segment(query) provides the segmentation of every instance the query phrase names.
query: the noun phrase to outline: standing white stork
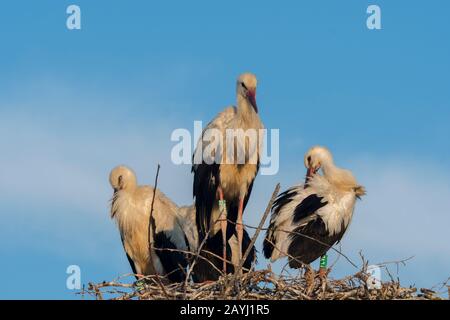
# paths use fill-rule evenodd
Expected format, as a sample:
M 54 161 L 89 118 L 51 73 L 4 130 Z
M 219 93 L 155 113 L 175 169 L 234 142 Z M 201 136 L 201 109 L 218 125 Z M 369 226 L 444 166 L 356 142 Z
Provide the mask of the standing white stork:
M 242 224 L 243 213 L 250 196 L 254 180 L 259 169 L 260 150 L 259 131 L 263 126 L 259 116 L 256 101 L 256 95 L 257 79 L 253 74 L 245 73 L 238 77 L 236 88 L 237 100 L 237 106 L 230 106 L 214 118 L 205 128 L 199 141 L 193 158 L 198 160 L 198 153 L 207 148 L 211 142 L 203 141 L 209 130 L 215 130 L 221 133 L 222 141 L 216 141 L 223 152 L 219 152 L 213 155 L 215 162 L 206 161 L 201 153 L 201 163 L 194 163 L 192 169 L 194 174 L 193 193 L 195 198 L 196 214 L 196 221 L 199 234 L 199 242 L 203 241 L 207 236 L 202 255 L 225 273 L 234 271 L 233 265 L 229 262 L 232 255 L 240 259 L 250 244 L 250 239 Z M 201 280 L 216 280 L 220 274 L 205 261 L 198 261 L 196 265 L 196 271 Z M 257 141 L 253 143 L 241 136 L 231 141 L 225 139 L 227 132 L 247 132 L 252 131 L 256 133 Z M 244 268 L 249 269 L 256 256 L 254 246 L 244 264 Z M 228 242 L 234 234 L 237 238 L 237 255 L 231 253 L 233 249 Z M 238 161 L 239 155 L 245 155 L 244 161 Z M 234 157 L 230 156 L 229 151 L 233 152 Z M 215 223 L 220 218 L 221 222 Z M 227 220 L 233 222 L 228 224 Z
M 356 200 L 365 194 L 365 188 L 358 184 L 350 171 L 336 167 L 333 162 L 333 158 L 329 150 L 323 147 L 315 146 L 309 150 L 305 156 L 304 161 L 307 171 L 307 176 L 305 184 L 295 186 L 280 194 L 273 205 L 270 225 L 263 244 L 263 250 L 265 258 L 270 258 L 272 262 L 288 254 L 289 266 L 293 268 L 299 268 L 312 262 L 326 253 L 335 243 L 340 241 L 351 221 Z M 316 174 L 321 167 L 323 175 Z
M 157 189 L 154 199 L 152 219 L 153 237 L 151 244 L 152 251 L 150 257 L 149 246 L 149 221 L 152 202 L 155 189 L 149 186 L 138 186 L 136 176 L 132 170 L 124 166 L 118 166 L 111 171 L 109 180 L 114 192 L 111 202 L 111 218 L 115 219 L 128 260 L 134 273 L 137 277 L 157 274 L 165 276 L 172 282 L 183 282 L 185 277 L 185 269 L 188 263 L 185 253 L 189 248 L 187 240 L 177 216 L 179 208 L 161 192 Z

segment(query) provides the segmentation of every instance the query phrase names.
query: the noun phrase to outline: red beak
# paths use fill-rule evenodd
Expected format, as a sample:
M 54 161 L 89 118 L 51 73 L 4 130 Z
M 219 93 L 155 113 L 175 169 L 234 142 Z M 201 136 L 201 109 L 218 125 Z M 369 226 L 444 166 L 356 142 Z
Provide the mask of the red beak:
M 258 109 L 256 101 L 256 92 L 253 90 L 248 90 L 247 97 L 249 101 L 253 107 L 256 113 L 258 113 Z
M 309 181 L 312 176 L 317 172 L 319 168 L 315 168 L 311 166 L 309 167 L 308 167 L 305 181 L 305 185 L 308 184 Z

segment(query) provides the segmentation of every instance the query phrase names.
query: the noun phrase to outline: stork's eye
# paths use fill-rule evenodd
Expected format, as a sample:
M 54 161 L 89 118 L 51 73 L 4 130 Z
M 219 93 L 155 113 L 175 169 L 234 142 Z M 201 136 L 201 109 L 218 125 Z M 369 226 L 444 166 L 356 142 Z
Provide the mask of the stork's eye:
M 307 160 L 310 165 L 311 162 L 311 156 L 308 156 Z
M 244 89 L 248 90 L 245 84 L 242 82 L 241 84 Z

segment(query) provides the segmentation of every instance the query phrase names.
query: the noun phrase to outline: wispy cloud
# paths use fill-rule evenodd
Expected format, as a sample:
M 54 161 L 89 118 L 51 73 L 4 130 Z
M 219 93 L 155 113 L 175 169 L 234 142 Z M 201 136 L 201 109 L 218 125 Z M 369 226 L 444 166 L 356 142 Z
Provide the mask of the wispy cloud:
M 93 96 L 91 100 L 82 100 L 69 89 L 61 90 L 53 98 L 49 92 L 51 85 L 44 85 L 40 91 L 27 92 L 27 96 L 37 96 L 38 104 L 27 98 L 19 99 L 13 104 L 7 101 L 0 101 L 0 177 L 0 193 L 2 197 L 0 208 L 3 218 L 1 237 L 10 249 L 19 246 L 29 251 L 41 250 L 43 261 L 50 255 L 56 255 L 77 260 L 88 257 L 100 263 L 109 264 L 115 253 L 120 252 L 122 258 L 122 248 L 114 225 L 109 218 L 109 200 L 112 194 L 108 179 L 110 169 L 119 164 L 127 164 L 137 171 L 141 184 L 153 184 L 157 162 L 162 165 L 159 185 L 174 201 L 187 204 L 191 201 L 189 168 L 173 166 L 170 161 L 170 133 L 173 128 L 164 124 L 173 121 L 162 121 L 160 115 L 148 120 L 131 121 L 120 112 L 110 114 L 95 111 L 83 112 L 71 112 L 82 104 L 84 110 L 95 109 L 100 98 Z M 65 100 L 64 108 L 59 109 L 54 105 Z M 42 96 L 50 96 L 45 106 L 41 106 L 43 100 Z M 111 110 L 120 110 L 120 106 L 110 103 Z M 42 107 L 38 113 L 33 113 L 38 106 Z M 12 243 L 7 239 L 16 239 Z
M 383 159 L 376 162 L 372 160 L 358 165 L 356 169 L 362 182 L 367 181 L 368 196 L 358 206 L 359 213 L 355 220 L 359 223 L 359 228 L 354 228 L 354 233 L 362 240 L 373 248 L 384 248 L 391 252 L 439 256 L 443 252 L 448 252 L 448 242 L 445 235 L 447 227 L 450 223 L 450 172 L 438 163 L 430 162 L 417 163 L 412 159 L 395 160 Z

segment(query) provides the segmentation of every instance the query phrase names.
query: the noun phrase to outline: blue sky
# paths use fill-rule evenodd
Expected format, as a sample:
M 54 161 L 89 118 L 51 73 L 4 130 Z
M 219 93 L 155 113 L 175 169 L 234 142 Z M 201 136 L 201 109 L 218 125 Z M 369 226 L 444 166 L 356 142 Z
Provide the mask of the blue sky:
M 404 285 L 432 286 L 450 277 L 450 260 L 448 228 L 450 221 L 450 92 L 448 88 L 450 71 L 450 29 L 448 1 L 286 1 L 281 4 L 270 1 L 165 1 L 19 1 L 4 3 L 0 12 L 0 214 L 1 298 L 78 298 L 65 287 L 67 265 L 74 264 L 81 266 L 83 282 L 108 280 L 130 271 L 115 227 L 108 215 L 108 203 L 111 193 L 108 181 L 109 170 L 118 164 L 127 164 L 135 170 L 141 183 L 152 183 L 157 163 L 161 164 L 160 188 L 178 204 L 190 204 L 192 177 L 188 166 L 174 166 L 170 160 L 170 133 L 177 128 L 193 129 L 193 120 L 208 121 L 223 108 L 235 101 L 235 79 L 241 72 L 252 71 L 259 77 L 258 104 L 265 127 L 280 129 L 280 170 L 277 176 L 259 176 L 244 219 L 251 224 L 257 223 L 277 181 L 285 188 L 303 179 L 303 153 L 314 144 L 326 144 L 334 153 L 337 164 L 353 170 L 359 181 L 366 186 L 369 195 L 357 205 L 354 220 L 342 244 L 342 250 L 359 264 L 359 250 L 373 263 L 416 257 L 398 271 Z M 366 28 L 366 9 L 369 4 L 379 4 L 382 12 L 382 30 L 371 31 Z M 79 4 L 82 14 L 82 30 L 70 31 L 66 28 L 66 9 L 69 4 Z M 341 257 L 332 273 L 336 277 L 354 272 L 354 268 Z M 260 268 L 268 263 L 260 256 Z

